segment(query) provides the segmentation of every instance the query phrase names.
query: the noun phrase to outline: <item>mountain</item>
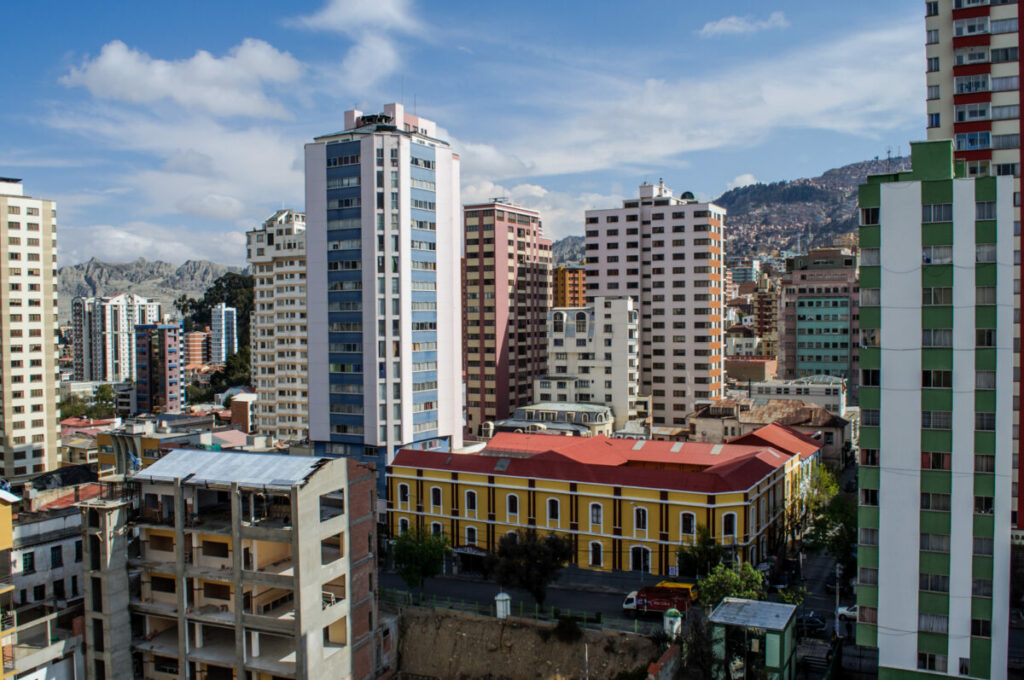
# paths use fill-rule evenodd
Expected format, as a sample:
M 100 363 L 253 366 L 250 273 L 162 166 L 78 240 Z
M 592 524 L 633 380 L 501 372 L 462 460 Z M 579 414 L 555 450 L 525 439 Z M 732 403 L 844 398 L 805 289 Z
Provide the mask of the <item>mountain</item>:
M 831 244 L 837 235 L 857 231 L 857 186 L 864 182 L 867 175 L 907 170 L 910 166 L 909 156 L 858 162 L 826 171 L 821 176 L 765 184 L 759 183 L 729 190 L 713 202 L 727 209 L 726 226 L 726 253 L 728 257 L 749 255 L 774 250 L 802 250 Z
M 60 324 L 70 323 L 72 299 L 78 296 L 108 296 L 120 293 L 134 293 L 161 303 L 163 312 L 178 315 L 173 303 L 181 294 L 200 299 L 214 281 L 227 272 L 241 272 L 242 268 L 203 260 L 199 261 L 189 260 L 179 266 L 160 261 L 149 262 L 143 258 L 124 263 L 109 263 L 93 258 L 83 263 L 62 267 L 58 271 L 58 311 Z
M 570 236 L 553 242 L 552 247 L 552 268 L 562 264 L 573 263 L 577 263 L 585 257 L 585 250 L 583 236 Z

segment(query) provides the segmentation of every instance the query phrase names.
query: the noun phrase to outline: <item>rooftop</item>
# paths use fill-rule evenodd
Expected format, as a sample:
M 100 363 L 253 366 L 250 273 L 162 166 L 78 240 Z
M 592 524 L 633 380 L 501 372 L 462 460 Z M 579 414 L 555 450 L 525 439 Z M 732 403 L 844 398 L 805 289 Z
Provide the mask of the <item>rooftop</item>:
M 773 602 L 727 597 L 715 608 L 710 617 L 710 621 L 714 623 L 775 631 L 784 630 L 797 609 L 796 605 L 792 605 Z
M 177 479 L 193 484 L 210 484 L 220 486 L 235 484 L 245 487 L 263 487 L 281 489 L 304 486 L 309 477 L 330 459 L 323 458 L 270 454 L 223 452 L 212 452 L 200 450 L 174 450 L 146 468 L 133 475 L 134 480 L 153 482 L 172 482 Z
M 596 413 L 602 413 L 609 410 L 608 406 L 601 404 L 596 404 L 573 402 L 541 402 L 533 404 L 519 407 L 516 410 L 562 411 L 566 411 Z

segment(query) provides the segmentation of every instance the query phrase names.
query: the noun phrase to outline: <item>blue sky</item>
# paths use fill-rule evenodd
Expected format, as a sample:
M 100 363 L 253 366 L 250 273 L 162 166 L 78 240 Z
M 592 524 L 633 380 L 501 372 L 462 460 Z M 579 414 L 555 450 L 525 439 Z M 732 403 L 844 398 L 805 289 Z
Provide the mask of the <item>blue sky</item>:
M 491 3 L 433 0 L 322 0 L 282 2 L 248 2 L 18 3 L 5 8 L 5 39 L 0 45 L 5 67 L 4 106 L 0 112 L 0 175 L 25 178 L 26 193 L 59 201 L 59 263 L 68 265 L 94 256 L 105 260 L 205 258 L 236 265 L 244 262 L 244 232 L 281 206 L 303 208 L 302 145 L 314 136 L 341 129 L 344 109 L 375 111 L 394 100 L 436 121 L 462 156 L 463 199 L 468 202 L 502 194 L 541 212 L 550 237 L 581 233 L 583 209 L 614 205 L 646 179 L 711 198 L 738 184 L 813 176 L 830 167 L 878 156 L 925 136 L 922 3 L 869 0 L 853 3 L 796 0 L 772 2 L 543 2 Z

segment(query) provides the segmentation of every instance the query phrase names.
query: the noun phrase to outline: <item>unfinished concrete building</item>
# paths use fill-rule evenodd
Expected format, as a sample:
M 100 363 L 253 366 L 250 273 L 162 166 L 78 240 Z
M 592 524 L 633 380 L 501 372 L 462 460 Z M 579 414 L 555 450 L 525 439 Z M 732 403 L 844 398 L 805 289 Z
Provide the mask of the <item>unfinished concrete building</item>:
M 377 670 L 372 632 L 378 620 L 373 589 L 375 477 L 371 468 L 351 460 L 279 455 L 177 450 L 134 475 L 120 499 L 94 499 L 78 504 L 83 513 L 87 666 L 88 678 L 144 678 L 158 680 L 181 678 L 268 680 L 279 678 L 372 678 Z

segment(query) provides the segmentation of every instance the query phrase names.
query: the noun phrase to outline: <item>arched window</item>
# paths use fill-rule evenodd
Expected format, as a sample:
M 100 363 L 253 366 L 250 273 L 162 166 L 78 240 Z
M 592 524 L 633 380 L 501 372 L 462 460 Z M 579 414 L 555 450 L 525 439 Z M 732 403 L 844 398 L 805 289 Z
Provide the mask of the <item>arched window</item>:
M 431 487 L 431 509 L 440 509 L 442 505 L 442 491 L 440 487 Z
M 439 522 L 433 522 L 431 525 L 431 534 L 434 536 L 443 536 L 443 525 Z
M 518 496 L 514 494 L 507 495 L 507 513 L 510 515 L 518 515 Z
M 398 529 L 399 535 L 409 532 L 410 525 L 409 520 L 405 518 L 400 518 L 398 524 Z
M 647 531 L 647 511 L 643 508 L 635 508 L 634 513 L 634 529 L 637 531 Z
M 556 522 L 559 520 L 560 510 L 560 505 L 558 500 L 550 497 L 547 502 L 547 506 L 548 520 Z
M 723 532 L 723 536 L 728 536 L 735 537 L 736 533 L 736 514 L 731 512 L 724 514 L 722 522 Z
M 398 501 L 401 503 L 409 503 L 409 486 L 403 483 L 398 486 Z
M 600 526 L 602 523 L 603 509 L 601 503 L 590 503 L 590 521 L 592 525 Z
M 477 539 L 477 531 L 475 527 L 466 527 L 466 545 L 471 546 L 475 546 Z
M 467 512 L 471 512 L 475 513 L 477 509 L 477 496 L 476 491 L 468 490 L 465 495 L 465 509 Z
M 576 333 L 586 333 L 587 329 L 587 314 L 584 312 L 578 312 L 576 315 L 576 322 L 575 327 Z
M 515 531 L 508 531 L 506 536 L 511 544 L 518 544 L 518 533 Z
M 635 571 L 640 571 L 645 573 L 649 573 L 651 569 L 650 552 L 648 548 L 638 546 L 632 548 L 630 553 L 631 559 L 631 563 L 630 568 Z
M 596 541 L 590 543 L 589 556 L 589 565 L 599 567 L 603 565 L 603 547 L 601 543 Z
M 564 327 L 565 315 L 560 312 L 553 314 L 552 332 L 557 333 L 564 333 Z
M 680 519 L 681 533 L 684 536 L 694 536 L 696 529 L 696 518 L 694 513 L 690 512 L 683 512 Z

